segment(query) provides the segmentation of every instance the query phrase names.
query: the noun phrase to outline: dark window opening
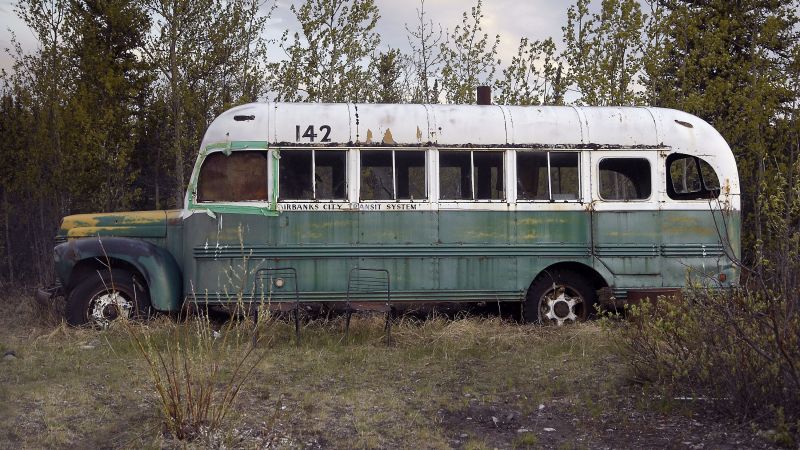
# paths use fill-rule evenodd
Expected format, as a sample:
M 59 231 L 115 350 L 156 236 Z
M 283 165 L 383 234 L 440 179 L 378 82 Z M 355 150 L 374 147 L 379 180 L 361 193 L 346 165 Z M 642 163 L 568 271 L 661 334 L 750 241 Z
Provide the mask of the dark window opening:
M 346 184 L 346 166 L 347 152 L 339 150 L 283 150 L 280 155 L 279 172 L 279 200 L 346 200 L 347 196 Z
M 439 158 L 440 198 L 446 200 L 472 200 L 472 173 L 471 152 L 439 152 Z
M 707 162 L 697 157 L 676 153 L 671 155 L 666 159 L 667 171 L 667 194 L 671 199 L 684 200 L 712 199 L 719 196 L 719 180 L 715 172 Z
M 542 200 L 561 201 L 578 200 L 580 187 L 579 172 L 579 154 L 574 152 L 517 152 L 517 180 L 518 200 Z
M 638 158 L 607 158 L 600 161 L 599 166 L 599 193 L 601 198 L 605 200 L 619 200 L 623 201 L 634 200 L 641 200 L 649 198 L 651 193 L 651 179 L 650 164 L 646 159 Z
M 473 158 L 474 168 L 473 172 L 475 181 L 475 199 L 480 200 L 500 200 L 504 199 L 503 165 L 503 154 L 500 152 L 473 152 Z
M 425 162 L 425 151 L 366 150 L 361 152 L 361 177 L 360 200 L 415 200 L 427 198 Z
M 229 202 L 252 201 L 268 201 L 268 153 L 255 151 L 237 151 L 227 155 L 220 153 L 213 153 L 207 156 L 201 168 L 198 180 L 197 202 Z
M 419 151 L 396 151 L 395 154 L 397 193 L 397 199 L 410 200 L 423 199 L 427 198 L 426 189 L 425 152 Z
M 394 181 L 392 157 L 392 151 L 361 151 L 361 181 L 360 200 L 390 200 L 394 199 Z
M 279 169 L 279 195 L 281 200 L 308 200 L 313 199 L 312 168 L 312 150 L 294 150 L 280 152 Z
M 344 200 L 347 198 L 346 185 L 346 151 L 315 151 L 315 199 Z

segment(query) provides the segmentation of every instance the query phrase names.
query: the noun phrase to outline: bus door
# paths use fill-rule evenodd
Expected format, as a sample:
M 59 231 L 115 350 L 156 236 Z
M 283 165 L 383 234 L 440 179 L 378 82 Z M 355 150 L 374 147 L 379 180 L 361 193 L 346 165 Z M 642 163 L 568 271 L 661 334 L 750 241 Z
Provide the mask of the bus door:
M 660 287 L 662 283 L 660 250 L 661 236 L 657 189 L 659 184 L 657 152 L 628 151 L 591 151 L 592 197 L 591 219 L 592 223 L 592 252 L 596 262 L 602 265 L 614 275 L 614 287 L 620 289 L 644 287 Z

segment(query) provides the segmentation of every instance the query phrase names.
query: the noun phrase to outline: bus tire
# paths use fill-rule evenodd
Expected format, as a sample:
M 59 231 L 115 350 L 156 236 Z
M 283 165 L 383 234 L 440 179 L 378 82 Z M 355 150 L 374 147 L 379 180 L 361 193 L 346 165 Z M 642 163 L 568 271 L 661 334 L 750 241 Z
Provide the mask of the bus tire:
M 525 322 L 533 323 L 562 325 L 586 320 L 593 311 L 596 300 L 596 294 L 590 283 L 583 277 L 573 272 L 564 270 L 554 270 L 544 272 L 535 279 L 528 291 L 523 308 L 523 315 Z
M 134 274 L 127 270 L 122 269 L 98 270 L 78 283 L 70 292 L 67 298 L 65 312 L 67 323 L 73 326 L 80 326 L 89 325 L 106 328 L 115 320 L 125 317 L 131 319 L 144 319 L 150 316 L 152 311 L 149 295 L 145 286 Z

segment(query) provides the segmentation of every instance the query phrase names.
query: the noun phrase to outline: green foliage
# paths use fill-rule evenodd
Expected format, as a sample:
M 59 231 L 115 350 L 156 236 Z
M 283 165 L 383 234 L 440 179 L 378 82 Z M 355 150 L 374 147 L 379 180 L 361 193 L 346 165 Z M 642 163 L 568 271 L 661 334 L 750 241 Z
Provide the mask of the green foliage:
M 744 224 L 743 248 L 755 248 L 772 239 L 765 228 L 763 202 L 775 193 L 775 185 L 768 181 L 767 164 L 784 174 L 797 158 L 797 102 L 800 97 L 796 82 L 797 72 L 798 22 L 796 2 L 789 0 L 728 2 L 721 0 L 702 2 L 676 0 L 653 6 L 655 20 L 648 24 L 648 56 L 645 60 L 645 76 L 643 82 L 647 89 L 647 97 L 654 105 L 681 109 L 697 115 L 715 126 L 731 146 L 737 159 L 743 192 Z M 745 257 L 757 265 L 759 261 L 755 251 Z
M 503 77 L 495 82 L 495 89 L 497 93 L 496 102 L 500 104 L 521 105 L 538 105 L 563 104 L 563 98 L 566 87 L 562 81 L 562 64 L 557 55 L 555 44 L 551 38 L 541 41 L 531 41 L 523 37 L 520 41 L 517 53 L 512 59 L 508 67 L 503 70 Z
M 301 25 L 302 35 L 296 32 L 291 40 L 285 31 L 279 44 L 287 56 L 286 60 L 272 66 L 272 87 L 277 101 L 346 102 L 364 101 L 369 98 L 373 85 L 368 67 L 369 57 L 379 44 L 380 39 L 374 29 L 380 16 L 374 0 L 307 0 L 298 8 L 292 5 L 291 10 Z
M 456 26 L 452 32 L 447 34 L 447 42 L 442 43 L 440 48 L 443 64 L 441 75 L 442 83 L 441 89 L 449 103 L 471 104 L 476 102 L 476 86 L 481 85 L 491 85 L 493 80 L 496 68 L 500 61 L 497 57 L 497 49 L 500 38 L 498 34 L 492 42 L 488 35 L 482 32 L 481 22 L 483 18 L 482 7 L 482 0 L 478 0 L 476 5 L 471 8 L 469 15 L 465 11 L 462 15 L 462 23 Z
M 563 56 L 569 69 L 567 76 L 567 83 L 573 85 L 579 95 L 576 104 L 599 106 L 610 105 L 632 105 L 640 103 L 640 96 L 636 90 L 636 78 L 641 68 L 643 47 L 642 34 L 646 17 L 642 12 L 639 2 L 632 0 L 602 0 L 600 14 L 589 14 L 590 0 L 579 0 L 567 10 L 567 25 L 563 28 L 565 48 Z
M 402 63 L 403 57 L 399 50 L 390 49 L 386 52 L 381 52 L 377 57 L 373 65 L 375 73 L 375 82 L 376 88 L 374 92 L 372 100 L 378 103 L 402 103 L 404 95 L 401 76 L 403 71 Z
M 154 89 L 157 96 L 152 99 L 156 107 L 162 97 L 168 106 L 163 141 L 168 150 L 163 155 L 159 148 L 157 156 L 172 159 L 171 185 L 172 201 L 168 206 L 179 207 L 183 204 L 183 194 L 202 136 L 211 120 L 222 111 L 234 105 L 257 100 L 266 90 L 266 42 L 262 36 L 266 22 L 273 9 L 267 8 L 267 14 L 261 14 L 259 0 L 145 0 L 146 7 L 156 24 L 158 32 L 150 34 L 142 50 L 158 76 Z

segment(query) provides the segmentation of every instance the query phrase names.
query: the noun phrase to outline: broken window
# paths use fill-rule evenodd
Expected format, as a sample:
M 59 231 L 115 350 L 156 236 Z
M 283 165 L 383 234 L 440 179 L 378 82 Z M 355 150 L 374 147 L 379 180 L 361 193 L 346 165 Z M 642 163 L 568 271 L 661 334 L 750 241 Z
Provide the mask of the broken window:
M 605 158 L 599 162 L 599 193 L 601 198 L 605 200 L 619 200 L 623 201 L 634 200 L 641 200 L 649 198 L 651 193 L 651 174 L 649 161 L 642 158 Z
M 579 154 L 575 152 L 517 152 L 517 197 L 521 200 L 538 200 L 561 201 L 578 200 L 580 188 L 579 171 Z
M 427 198 L 427 193 L 425 177 L 425 151 L 366 150 L 361 152 L 361 164 L 360 173 L 361 181 L 360 200 L 414 200 Z
M 279 170 L 279 194 L 280 200 L 346 200 L 346 160 L 347 152 L 343 150 L 283 150 L 280 155 Z
M 717 175 L 708 163 L 700 158 L 678 153 L 670 155 L 666 160 L 667 170 L 667 193 L 670 198 L 681 200 L 690 200 L 716 198 L 719 194 L 719 181 Z
M 440 198 L 444 200 L 501 200 L 505 198 L 503 173 L 503 152 L 459 151 L 441 151 L 439 155 Z
M 227 155 L 221 152 L 213 153 L 207 156 L 200 170 L 198 181 L 197 196 L 197 202 L 229 202 L 252 201 L 268 201 L 268 153 L 263 151 L 235 151 Z

